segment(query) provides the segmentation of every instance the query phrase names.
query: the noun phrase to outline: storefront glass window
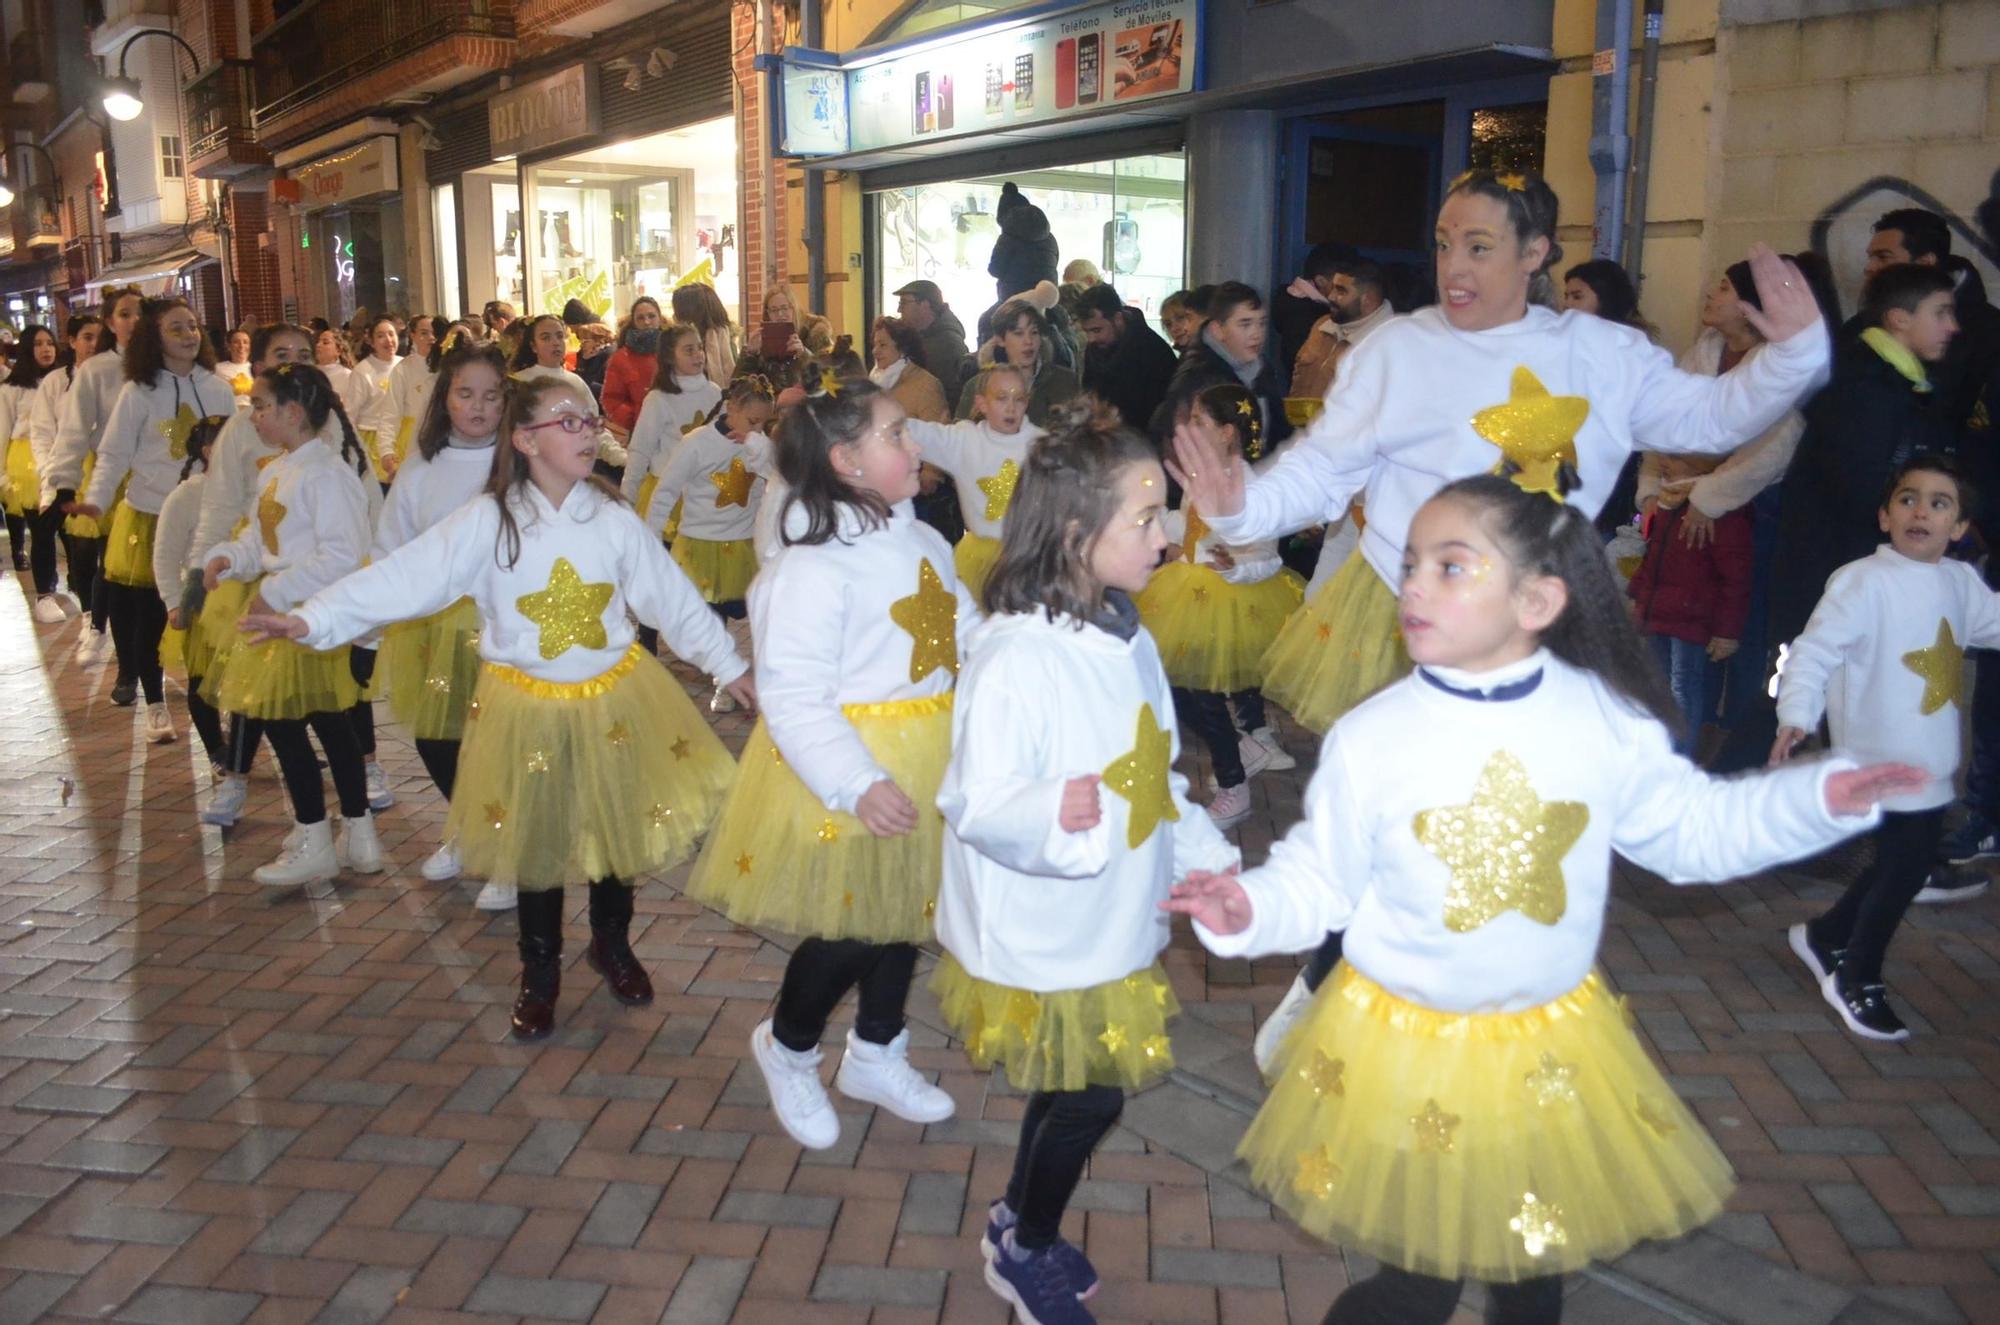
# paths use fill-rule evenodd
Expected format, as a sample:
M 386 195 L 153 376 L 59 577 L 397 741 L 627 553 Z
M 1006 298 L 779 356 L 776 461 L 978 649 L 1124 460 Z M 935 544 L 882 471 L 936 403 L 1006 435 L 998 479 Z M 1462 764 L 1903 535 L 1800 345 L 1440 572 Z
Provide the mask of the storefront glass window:
M 1059 248 L 1057 271 L 1076 258 L 1089 258 L 1126 301 L 1153 316 L 1166 296 L 1183 286 L 1185 271 L 1185 160 L 1178 152 L 917 186 L 872 195 L 881 256 L 876 309 L 894 311 L 894 290 L 914 279 L 937 282 L 948 303 L 967 321 L 994 303 L 998 291 L 986 268 L 999 230 L 992 214 L 1003 184 L 1010 179 L 1047 215 Z
M 458 227 L 455 185 L 445 184 L 433 188 L 433 229 L 436 240 L 435 263 L 440 306 L 436 313 L 448 317 L 454 317 L 465 311 L 459 277 Z
M 494 180 L 488 183 L 494 263 L 491 298 L 506 301 L 519 310 L 525 309 L 522 227 L 522 216 L 519 186 L 511 179 Z
M 407 298 L 401 198 L 390 198 L 379 204 L 336 208 L 314 212 L 308 225 L 314 273 L 323 295 L 320 305 L 330 320 L 345 324 L 360 311 L 407 313 Z

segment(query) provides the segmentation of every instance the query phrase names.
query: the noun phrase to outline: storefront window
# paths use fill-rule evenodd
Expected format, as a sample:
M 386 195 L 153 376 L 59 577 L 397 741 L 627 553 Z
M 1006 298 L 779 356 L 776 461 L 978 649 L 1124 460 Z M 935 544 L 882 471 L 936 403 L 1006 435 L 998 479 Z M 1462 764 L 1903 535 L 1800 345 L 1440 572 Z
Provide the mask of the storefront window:
M 992 214 L 1003 184 L 1010 179 L 1047 216 L 1059 249 L 1057 271 L 1076 258 L 1089 258 L 1126 301 L 1153 316 L 1166 296 L 1183 286 L 1185 271 L 1185 160 L 1179 153 L 1135 157 L 890 190 L 872 196 L 881 257 L 876 309 L 894 311 L 895 290 L 914 279 L 932 280 L 966 322 L 994 303 L 998 290 L 986 268 L 999 230 Z
M 433 189 L 433 228 L 436 239 L 435 263 L 440 303 L 437 313 L 447 317 L 454 317 L 467 310 L 462 300 L 459 272 L 458 224 L 455 185 L 443 184 Z
M 315 274 L 323 294 L 321 304 L 330 320 L 346 324 L 360 311 L 408 313 L 405 273 L 401 198 L 392 198 L 375 205 L 334 208 L 312 213 L 308 230 Z
M 519 310 L 525 309 L 524 245 L 522 239 L 522 215 L 519 185 L 510 178 L 504 181 L 496 180 L 488 183 L 493 251 L 495 255 L 491 298 L 506 301 Z

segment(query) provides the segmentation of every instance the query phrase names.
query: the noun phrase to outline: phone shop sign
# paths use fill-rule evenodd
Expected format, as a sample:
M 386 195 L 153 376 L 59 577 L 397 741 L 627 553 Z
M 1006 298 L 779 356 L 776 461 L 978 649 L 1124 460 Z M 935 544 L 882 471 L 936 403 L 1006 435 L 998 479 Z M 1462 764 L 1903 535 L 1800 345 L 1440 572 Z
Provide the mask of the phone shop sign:
M 1114 0 L 955 38 L 916 44 L 910 53 L 861 58 L 847 69 L 847 113 L 851 150 L 866 150 L 1055 121 L 1197 89 L 1199 0 Z

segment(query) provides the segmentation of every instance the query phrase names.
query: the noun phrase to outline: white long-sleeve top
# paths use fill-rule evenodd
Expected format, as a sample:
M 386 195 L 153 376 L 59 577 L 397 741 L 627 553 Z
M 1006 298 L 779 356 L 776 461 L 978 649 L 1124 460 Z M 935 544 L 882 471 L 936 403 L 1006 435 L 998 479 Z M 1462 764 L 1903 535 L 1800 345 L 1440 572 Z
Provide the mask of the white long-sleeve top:
M 27 430 L 39 472 L 46 473 L 52 455 L 63 404 L 71 384 L 75 367 L 59 367 L 45 375 L 35 390 L 29 407 Z
M 378 431 L 378 444 L 386 454 L 394 454 L 396 441 L 406 435 L 413 438 L 425 412 L 435 376 L 425 357 L 412 355 L 399 359 L 388 375 L 385 386 L 374 405 L 371 426 Z
M 198 364 L 185 377 L 161 370 L 151 383 L 127 382 L 118 394 L 97 447 L 98 460 L 83 501 L 109 513 L 120 481 L 131 474 L 124 498 L 136 511 L 157 515 L 167 494 L 177 485 L 187 456 L 186 439 L 189 429 L 205 415 L 233 416 L 235 399 L 226 382 Z
M 1478 676 L 1430 668 L 1445 685 L 1486 690 L 1542 672 L 1542 682 L 1522 698 L 1486 701 L 1448 692 L 1419 671 L 1343 715 L 1328 735 L 1305 795 L 1305 817 L 1273 848 L 1267 863 L 1241 876 L 1254 913 L 1246 930 L 1228 937 L 1195 925 L 1203 945 L 1225 957 L 1311 948 L 1330 930 L 1346 929 L 1343 960 L 1399 998 L 1451 1013 L 1514 1012 L 1545 1004 L 1577 986 L 1597 958 L 1614 851 L 1674 883 L 1722 882 L 1815 852 L 1878 821 L 1879 815 L 1835 817 L 1826 806 L 1825 779 L 1851 760 L 1821 760 L 1745 778 L 1713 779 L 1673 752 L 1665 727 L 1615 696 L 1601 680 L 1544 652 Z M 1539 866 L 1506 868 L 1522 854 L 1520 840 L 1540 825 Z
M 387 556 L 321 591 L 296 610 L 309 626 L 303 642 L 318 650 L 334 647 L 395 622 L 436 614 L 462 596 L 474 598 L 480 612 L 479 656 L 549 682 L 576 683 L 600 676 L 624 658 L 635 638 L 632 614 L 655 626 L 675 653 L 727 685 L 748 671 L 729 635 L 657 538 L 650 536 L 630 509 L 586 482 L 574 485 L 559 509 L 532 483 L 518 485 L 507 497 L 520 537 L 519 558 L 504 565 L 500 508 L 493 498 L 467 502 Z
M 1768 486 L 1780 480 L 1788 468 L 1804 429 L 1803 414 L 1793 408 L 1767 429 L 1728 455 L 1716 469 L 1691 481 L 1687 498 L 1696 511 L 1716 519 L 1747 504 Z M 1720 332 L 1707 328 L 1681 358 L 1680 367 L 1689 373 L 1717 376 L 1725 343 Z M 1638 504 L 1661 494 L 1663 485 L 1658 452 L 1648 452 L 1642 460 L 1636 494 Z M 1746 360 L 1762 352 L 1761 342 L 1745 355 Z
M 358 419 L 358 412 L 368 401 L 370 388 L 366 378 L 359 378 L 352 367 L 336 361 L 332 363 L 314 363 L 316 367 L 326 376 L 341 400 L 352 421 Z
M 1226 542 L 1203 522 L 1197 530 L 1198 536 L 1190 543 L 1187 537 L 1189 529 L 1188 513 L 1195 508 L 1185 504 L 1181 508 L 1165 511 L 1163 528 L 1169 540 L 1193 564 L 1213 570 L 1231 584 L 1257 584 L 1277 574 L 1285 567 L 1275 538 L 1241 544 Z M 1232 564 L 1227 569 L 1211 564 L 1210 557 L 1219 548 L 1231 558 Z
M 950 546 L 905 503 L 895 506 L 886 524 L 867 530 L 851 507 L 842 505 L 838 535 L 823 544 L 789 544 L 762 567 L 748 592 L 759 700 L 770 736 L 791 769 L 828 809 L 851 813 L 864 792 L 887 775 L 866 748 L 841 706 L 927 698 L 952 689 L 967 630 L 979 618 L 974 603 L 956 579 Z M 894 618 L 901 602 L 926 608 L 924 622 L 937 630 L 949 623 L 956 637 L 949 650 L 935 640 L 921 641 Z M 794 536 L 805 529 L 804 511 L 796 507 L 785 517 Z M 922 603 L 926 564 L 934 580 Z
M 231 389 L 236 408 L 248 410 L 249 398 L 256 375 L 255 367 L 246 361 L 241 363 L 227 360 L 220 360 L 216 363 L 214 371 Z
M 570 385 L 594 412 L 597 408 L 596 400 L 587 383 L 575 373 L 565 368 L 532 364 L 511 374 L 514 379 L 523 382 L 542 377 L 555 377 Z M 607 428 L 600 427 L 597 435 L 599 459 L 614 467 L 627 467 L 627 450 Z
M 43 507 L 48 508 L 58 491 L 79 489 L 85 458 L 97 451 L 114 404 L 124 385 L 122 354 L 115 345 L 101 350 L 75 368 L 70 385 L 60 401 L 60 411 L 48 462 L 42 467 Z
M 29 438 L 29 420 L 35 388 L 4 383 L 0 383 L 0 444 L 10 443 L 17 438 Z M 32 498 L 38 498 L 39 494 L 23 494 Z
M 185 573 L 195 562 L 196 536 L 207 473 L 198 469 L 167 495 L 160 510 L 153 543 L 152 570 L 159 595 L 169 613 L 179 608 L 183 600 Z
M 238 536 L 203 553 L 203 565 L 220 558 L 228 562 L 222 578 L 250 581 L 263 577 L 257 592 L 274 612 L 285 612 L 362 565 L 368 550 L 371 517 L 364 479 L 323 438 L 313 437 L 267 466 L 251 523 Z
M 965 420 L 943 425 L 913 418 L 906 420 L 906 432 L 920 444 L 923 460 L 952 476 L 967 531 L 999 540 L 1006 511 L 1031 444 L 1046 433 L 1044 429 L 1024 420 L 1019 431 L 1011 435 L 996 434 L 983 420 Z
M 709 541 L 725 541 L 751 538 L 766 486 L 766 475 L 776 473 L 771 441 L 762 432 L 754 432 L 741 444 L 732 441 L 712 421 L 681 438 L 662 470 L 644 521 L 658 537 L 677 501 L 682 509 L 678 535 Z
M 269 446 L 258 436 L 248 414 L 240 411 L 225 424 L 211 448 L 199 519 L 194 531 L 194 547 L 200 551 L 234 539 L 244 522 L 254 519 L 265 470 L 284 453 L 280 448 Z M 341 449 L 342 437 L 339 419 L 330 415 L 319 437 L 337 457 Z M 378 484 L 364 485 L 373 524 L 384 502 Z
M 358 386 L 351 380 L 350 384 L 359 396 L 359 413 L 350 406 L 350 416 L 357 428 L 373 427 L 380 399 L 386 393 L 390 377 L 396 366 L 402 362 L 401 356 L 382 359 L 370 354 L 354 366 L 352 379 L 358 379 Z
M 622 491 L 628 500 L 636 502 L 646 476 L 661 474 L 685 434 L 712 417 L 721 405 L 721 391 L 703 375 L 689 376 L 676 374 L 674 379 L 680 390 L 672 393 L 655 389 L 648 391 L 629 435 Z M 643 518 L 651 512 L 641 512 Z
M 947 831 L 936 923 L 940 943 L 976 978 L 1037 992 L 1082 988 L 1118 978 L 1149 965 L 1170 940 L 1169 916 L 1157 908 L 1172 883 L 1191 869 L 1221 870 L 1238 863 L 1238 852 L 1186 797 L 1186 779 L 1170 770 L 1180 745 L 1170 688 L 1150 634 L 1140 629 L 1131 639 L 1064 617 L 1052 622 L 1038 612 L 991 617 L 971 633 L 953 716 L 954 754 L 937 798 Z M 1104 774 L 1099 825 L 1078 834 L 1061 829 L 1058 818 L 1065 784 L 1084 774 Z M 1148 748 L 1139 733 L 1151 733 L 1152 778 L 1130 801 L 1112 789 L 1114 764 Z M 1131 843 L 1136 801 L 1145 835 L 1135 848 Z M 1167 796 L 1178 818 L 1153 821 Z
M 1782 664 L 1777 708 L 1779 724 L 1812 732 L 1826 715 L 1834 745 L 1865 761 L 1897 761 L 1923 768 L 1931 777 L 1922 790 L 1884 803 L 1886 808 L 1902 811 L 1931 809 L 1951 802 L 1960 755 L 1960 724 L 1970 698 L 1963 665 L 1964 649 L 2000 647 L 2000 600 L 1970 564 L 1950 559 L 1928 564 L 1908 558 L 1885 542 L 1873 555 L 1847 564 L 1833 574 L 1801 637 L 1792 642 Z
M 1220 535 L 1239 542 L 1273 537 L 1329 519 L 1364 489 L 1367 525 L 1361 536 L 1362 553 L 1387 585 L 1397 584 L 1407 530 L 1416 510 L 1447 482 L 1494 470 L 1504 453 L 1473 426 L 1481 411 L 1516 404 L 1508 414 L 1488 417 L 1490 430 L 1545 436 L 1561 432 L 1528 390 L 1517 397 L 1516 370 L 1528 370 L 1550 396 L 1586 398 L 1589 411 L 1573 439 L 1582 484 L 1569 501 L 1594 517 L 1634 447 L 1681 452 L 1726 452 L 1770 427 L 1818 381 L 1829 358 L 1828 337 L 1818 322 L 1718 378 L 1685 373 L 1640 331 L 1590 315 L 1532 307 L 1516 322 L 1482 332 L 1458 331 L 1435 306 L 1394 318 L 1351 350 L 1308 433 L 1282 448 L 1272 469 L 1248 483 L 1243 510 L 1234 515 L 1208 517 Z
M 376 526 L 371 555 L 376 561 L 385 557 L 441 521 L 480 494 L 492 475 L 495 442 L 492 438 L 470 443 L 454 434 L 434 459 L 427 459 L 414 448 L 395 477 Z

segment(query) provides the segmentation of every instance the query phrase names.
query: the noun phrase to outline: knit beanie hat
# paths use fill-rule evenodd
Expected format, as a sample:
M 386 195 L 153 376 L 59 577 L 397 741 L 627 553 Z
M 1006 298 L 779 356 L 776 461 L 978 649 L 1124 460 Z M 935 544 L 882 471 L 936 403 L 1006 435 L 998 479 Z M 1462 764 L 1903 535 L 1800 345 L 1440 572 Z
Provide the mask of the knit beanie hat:
M 994 214 L 996 221 L 1002 219 L 1017 207 L 1028 205 L 1027 201 L 1013 182 L 1009 181 L 1003 184 L 1000 196 L 995 206 Z

